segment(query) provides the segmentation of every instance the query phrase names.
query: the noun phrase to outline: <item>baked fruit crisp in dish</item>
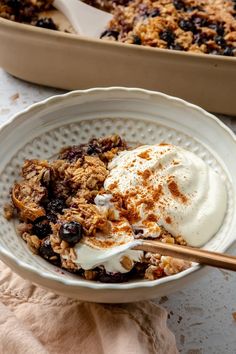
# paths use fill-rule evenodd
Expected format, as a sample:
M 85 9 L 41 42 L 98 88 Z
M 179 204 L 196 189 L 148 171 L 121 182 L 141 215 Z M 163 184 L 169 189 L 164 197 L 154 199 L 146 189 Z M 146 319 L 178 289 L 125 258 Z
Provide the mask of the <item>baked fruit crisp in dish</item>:
M 114 8 L 113 12 L 114 16 L 106 30 L 101 37 L 132 44 L 140 45 L 191 52 L 230 56 L 236 56 L 236 0 L 159 0 L 155 1 L 149 0 L 133 0 L 131 1 L 122 1 L 122 4 Z
M 107 39 L 124 43 L 148 46 L 167 49 L 190 52 L 229 56 L 236 56 L 236 0 L 230 0 L 120 0 L 84 0 L 89 4 L 109 12 L 113 13 L 113 18 L 105 30 L 101 35 L 100 39 Z M 56 30 L 59 26 L 53 22 L 53 18 L 45 17 L 45 13 L 41 14 L 41 12 L 52 8 L 53 0 L 0 0 L 0 16 L 12 20 L 50 29 Z
M 200 246 L 207 242 L 219 228 L 226 212 L 226 190 L 221 177 L 196 155 L 179 147 L 169 144 L 145 145 L 129 148 L 122 138 L 115 135 L 98 139 L 92 139 L 86 144 L 63 148 L 55 160 L 26 160 L 21 171 L 22 179 L 13 184 L 11 192 L 12 205 L 5 205 L 5 215 L 8 220 L 15 216 L 19 219 L 18 232 L 27 243 L 31 250 L 53 264 L 88 279 L 103 282 L 123 282 L 134 278 L 152 280 L 178 273 L 190 267 L 190 263 L 182 260 L 141 251 L 129 250 L 115 256 L 100 264 L 99 257 L 113 247 L 119 246 L 136 239 L 156 239 L 164 242 L 185 245 Z

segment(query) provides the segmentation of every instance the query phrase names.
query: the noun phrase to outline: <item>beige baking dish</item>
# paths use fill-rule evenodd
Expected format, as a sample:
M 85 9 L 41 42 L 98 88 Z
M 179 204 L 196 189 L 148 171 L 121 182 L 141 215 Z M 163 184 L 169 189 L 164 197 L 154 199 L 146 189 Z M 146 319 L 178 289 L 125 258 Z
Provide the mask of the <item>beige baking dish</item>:
M 101 86 L 118 86 L 139 87 L 154 90 L 158 90 L 168 94 L 180 97 L 199 105 L 210 111 L 232 115 L 236 115 L 236 58 L 195 54 L 117 43 L 108 41 L 94 40 L 76 35 L 57 31 L 47 30 L 13 22 L 5 19 L 0 18 L 0 65 L 8 72 L 15 76 L 28 81 L 49 86 L 66 89 L 82 89 Z M 62 27 L 67 26 L 63 17 L 59 15 Z

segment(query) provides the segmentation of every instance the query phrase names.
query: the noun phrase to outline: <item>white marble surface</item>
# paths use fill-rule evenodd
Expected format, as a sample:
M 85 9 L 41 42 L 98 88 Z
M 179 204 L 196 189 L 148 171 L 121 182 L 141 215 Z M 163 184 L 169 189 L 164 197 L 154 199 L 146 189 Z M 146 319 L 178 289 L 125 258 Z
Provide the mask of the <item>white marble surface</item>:
M 180 291 L 168 296 L 156 300 L 157 303 L 161 303 L 169 312 L 169 326 L 175 334 L 180 352 L 188 354 L 236 354 L 236 323 L 231 314 L 236 311 L 236 273 L 223 271 L 209 268 L 206 274 L 197 282 Z M 4 122 L 13 114 L 21 110 L 31 104 L 55 94 L 61 93 L 62 91 L 29 84 L 14 78 L 10 76 L 0 69 L 0 123 Z M 221 117 L 222 120 L 236 132 L 236 117 Z M 229 250 L 236 255 L 236 245 Z

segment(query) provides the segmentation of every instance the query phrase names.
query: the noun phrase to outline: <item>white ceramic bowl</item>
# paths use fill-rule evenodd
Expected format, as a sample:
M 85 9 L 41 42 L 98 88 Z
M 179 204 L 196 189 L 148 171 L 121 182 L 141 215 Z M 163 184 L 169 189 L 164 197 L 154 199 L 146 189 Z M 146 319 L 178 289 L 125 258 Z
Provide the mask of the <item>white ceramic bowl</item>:
M 168 142 L 181 146 L 199 155 L 221 175 L 227 187 L 228 193 L 228 211 L 221 229 L 205 247 L 211 250 L 224 251 L 235 241 L 236 218 L 235 205 L 236 185 L 231 182 L 236 173 L 236 149 L 235 138 L 232 132 L 215 117 L 198 107 L 176 98 L 170 97 L 164 94 L 138 89 L 116 88 L 99 88 L 82 91 L 75 91 L 64 95 L 53 97 L 30 107 L 15 116 L 0 129 L 0 209 L 9 199 L 9 188 L 19 175 L 19 171 L 24 159 L 35 158 L 48 158 L 57 153 L 62 146 L 77 144 L 86 142 L 93 136 L 97 137 L 117 133 L 130 142 L 152 143 Z M 135 281 L 119 284 L 107 284 L 84 280 L 72 274 L 60 270 L 39 257 L 31 253 L 24 242 L 16 233 L 14 222 L 6 221 L 1 212 L 0 221 L 0 258 L 15 271 L 25 278 L 57 293 L 87 301 L 112 303 L 119 302 L 128 302 L 147 299 L 162 295 L 181 288 L 189 281 L 193 281 L 200 272 L 201 267 L 197 265 L 179 274 L 152 281 Z

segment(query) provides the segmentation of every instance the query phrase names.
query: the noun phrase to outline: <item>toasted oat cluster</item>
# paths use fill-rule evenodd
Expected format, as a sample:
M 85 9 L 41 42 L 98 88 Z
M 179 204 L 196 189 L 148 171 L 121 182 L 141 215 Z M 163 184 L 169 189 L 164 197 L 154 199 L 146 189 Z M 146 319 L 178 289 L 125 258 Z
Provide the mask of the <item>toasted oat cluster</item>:
M 104 213 L 94 202 L 95 196 L 104 194 L 103 184 L 109 172 L 108 163 L 121 151 L 128 149 L 127 144 L 117 135 L 98 139 L 91 139 L 88 144 L 78 145 L 65 148 L 60 151 L 57 159 L 51 161 L 41 160 L 26 160 L 22 168 L 21 175 L 22 179 L 18 181 L 13 185 L 11 193 L 12 204 L 5 206 L 5 217 L 9 220 L 14 217 L 20 220 L 18 228 L 20 236 L 26 241 L 32 252 L 38 254 L 52 264 L 77 274 L 88 280 L 95 280 L 103 282 L 122 282 L 134 278 L 154 280 L 164 276 L 174 274 L 188 268 L 190 264 L 184 261 L 162 256 L 157 254 L 145 253 L 139 261 L 135 263 L 125 256 L 121 261 L 123 266 L 127 271 L 123 273 L 108 273 L 103 266 L 87 270 L 82 269 L 76 261 L 75 246 L 86 238 L 91 240 L 101 233 L 108 236 L 112 220 L 113 224 L 113 230 L 119 230 L 119 220 L 111 213 Z M 185 241 L 180 237 L 174 237 L 161 227 L 160 240 L 164 242 L 186 245 Z M 125 215 L 129 219 L 124 200 L 118 195 L 113 195 L 113 203 L 120 206 L 120 215 Z
M 235 0 L 158 0 L 154 1 L 150 0 L 124 0 L 116 2 L 114 1 L 112 11 L 114 16 L 106 30 L 101 36 L 101 38 L 108 39 L 125 43 L 192 52 L 231 56 L 236 56 L 236 4 Z

